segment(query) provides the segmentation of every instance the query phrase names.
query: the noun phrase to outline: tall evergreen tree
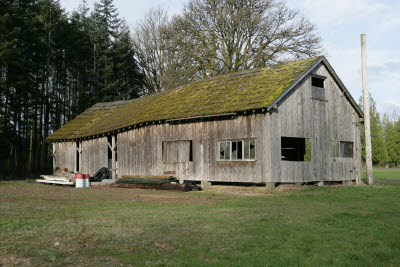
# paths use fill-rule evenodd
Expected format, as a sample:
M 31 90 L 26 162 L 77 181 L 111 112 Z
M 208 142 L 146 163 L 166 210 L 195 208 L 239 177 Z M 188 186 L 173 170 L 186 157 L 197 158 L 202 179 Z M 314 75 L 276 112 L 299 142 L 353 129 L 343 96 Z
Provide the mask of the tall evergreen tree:
M 97 5 L 93 14 L 89 17 L 87 4 L 84 0 L 79 9 L 69 14 L 64 11 L 58 0 L 5 0 L 0 2 L 0 169 L 8 176 L 31 174 L 36 175 L 48 169 L 50 156 L 49 146 L 45 139 L 53 131 L 59 128 L 94 103 L 106 100 L 126 99 L 139 96 L 142 79 L 134 57 L 129 31 L 126 26 L 122 26 L 115 8 L 110 0 L 103 0 Z
M 114 68 L 113 71 L 115 84 L 108 94 L 112 99 L 117 100 L 136 98 L 140 96 L 143 85 L 144 76 L 139 70 L 138 64 L 135 59 L 135 53 L 132 40 L 128 26 L 123 22 L 121 25 L 120 31 L 114 42 L 113 49 L 113 64 Z
M 388 161 L 388 157 L 386 145 L 384 141 L 384 132 L 383 125 L 376 107 L 376 103 L 372 96 L 369 96 L 370 110 L 371 136 L 372 154 L 372 160 L 374 165 L 378 164 L 385 165 Z M 362 157 L 365 162 L 365 135 L 363 127 L 361 136 L 362 140 Z M 362 99 L 361 96 L 359 102 L 362 109 Z
M 92 38 L 94 50 L 94 73 L 97 80 L 95 85 L 99 90 L 96 90 L 98 98 L 105 101 L 111 99 L 108 96 L 113 94 L 114 85 L 113 72 L 113 64 L 112 59 L 113 53 L 112 49 L 114 41 L 118 36 L 118 30 L 120 26 L 120 19 L 118 18 L 118 14 L 112 0 L 100 0 L 100 3 L 96 3 L 92 15 Z
M 395 112 L 390 120 L 389 116 L 385 113 L 383 121 L 384 126 L 384 130 L 385 142 L 387 147 L 388 155 L 388 160 L 391 164 L 393 166 L 400 167 L 400 117 L 398 117 Z

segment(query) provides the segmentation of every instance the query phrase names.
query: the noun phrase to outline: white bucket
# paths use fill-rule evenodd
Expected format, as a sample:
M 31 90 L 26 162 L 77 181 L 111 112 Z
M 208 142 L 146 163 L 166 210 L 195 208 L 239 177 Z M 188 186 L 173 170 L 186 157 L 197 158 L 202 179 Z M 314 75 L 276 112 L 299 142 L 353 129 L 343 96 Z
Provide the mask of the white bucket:
M 87 174 L 82 175 L 84 176 L 84 180 L 83 178 L 84 182 L 84 187 L 90 187 L 90 176 L 91 175 Z
M 85 182 L 84 175 L 79 173 L 78 173 L 76 174 L 75 175 L 75 187 L 77 188 L 81 188 L 85 187 L 85 183 L 84 180 Z

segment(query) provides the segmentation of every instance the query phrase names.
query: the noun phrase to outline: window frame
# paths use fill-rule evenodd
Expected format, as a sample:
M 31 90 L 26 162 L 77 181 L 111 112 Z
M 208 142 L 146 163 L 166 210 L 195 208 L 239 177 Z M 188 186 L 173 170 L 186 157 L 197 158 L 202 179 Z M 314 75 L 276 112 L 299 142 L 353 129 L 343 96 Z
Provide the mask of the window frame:
M 354 159 L 354 142 L 352 141 L 347 141 L 331 140 L 331 157 L 335 163 L 336 158 L 337 159 Z M 343 152 L 342 145 L 343 143 L 347 143 L 351 144 L 351 147 L 352 153 L 351 157 L 343 156 Z M 337 156 L 334 155 L 333 146 L 337 147 L 335 149 L 337 153 Z
M 218 140 L 217 143 L 217 161 L 222 162 L 252 162 L 257 161 L 257 139 L 255 138 L 241 138 L 237 139 L 232 139 Z M 236 143 L 242 142 L 242 150 L 241 148 L 242 155 L 240 160 L 236 155 L 236 159 L 232 159 L 232 147 L 233 149 L 232 143 Z M 221 153 L 220 155 L 221 149 L 221 143 L 229 143 L 229 158 L 224 157 L 224 159 L 221 159 Z M 245 141 L 249 141 L 249 158 L 245 158 Z M 254 141 L 254 158 L 250 158 L 251 154 L 250 149 L 251 141 Z M 236 147 L 236 151 L 239 151 L 238 147 Z
M 193 161 L 193 141 L 191 140 L 165 140 L 161 142 L 161 160 L 163 164 L 189 163 Z M 187 161 L 185 158 L 185 161 L 180 160 L 181 158 L 179 151 L 179 146 L 183 144 L 183 142 L 187 142 L 188 148 L 188 154 Z M 174 156 L 172 160 L 167 156 L 169 155 L 168 148 L 172 145 L 176 151 L 176 157 Z
M 313 146 L 312 138 L 306 137 L 301 137 L 285 136 L 281 136 L 280 141 L 280 145 L 281 159 L 280 157 L 281 162 L 295 162 L 308 163 L 312 162 L 313 154 L 312 150 Z M 297 140 L 294 139 L 298 139 L 297 141 L 304 141 L 304 154 L 302 155 L 303 159 L 304 160 L 290 160 L 286 158 L 283 158 L 284 156 L 282 152 L 283 150 L 287 150 L 292 149 L 292 148 L 287 147 L 283 147 L 282 142 L 283 144 L 284 139 L 287 139 L 284 141 L 288 142 L 290 140 L 295 141 Z M 310 159 L 306 160 L 306 156 L 309 148 L 310 154 Z M 293 147 L 293 151 L 294 150 L 299 149 L 299 147 L 295 147 Z M 296 154 L 299 152 L 292 152 Z M 299 144 L 297 143 L 296 142 L 296 146 Z
M 312 74 L 314 75 L 311 75 L 310 84 L 311 82 L 311 87 L 323 89 L 327 89 L 325 87 L 325 80 L 328 78 L 325 76 L 320 75 L 316 74 Z M 322 83 L 323 87 L 313 85 L 313 79 L 317 79 L 322 80 Z
M 339 158 L 340 156 L 340 142 L 336 140 L 331 140 L 331 158 L 336 159 L 334 158 Z
M 348 159 L 353 159 L 354 157 L 354 142 L 350 141 L 339 141 L 339 155 L 341 158 Z M 343 155 L 344 151 L 342 151 L 342 144 L 351 144 L 351 156 L 345 156 Z

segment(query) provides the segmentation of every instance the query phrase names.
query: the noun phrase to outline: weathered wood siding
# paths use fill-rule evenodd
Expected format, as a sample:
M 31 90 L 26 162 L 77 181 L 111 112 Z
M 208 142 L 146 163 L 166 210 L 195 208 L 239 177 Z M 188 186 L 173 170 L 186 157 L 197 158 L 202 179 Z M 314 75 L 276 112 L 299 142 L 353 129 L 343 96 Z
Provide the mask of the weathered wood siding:
M 56 142 L 58 143 L 53 143 L 53 153 L 55 157 L 55 168 L 57 168 L 61 170 L 65 168 L 67 168 L 69 172 L 74 172 L 76 164 L 76 143 L 74 142 Z M 54 161 L 54 156 L 53 159 Z
M 301 182 L 353 180 L 361 178 L 361 154 L 360 131 L 357 114 L 325 67 L 321 65 L 315 69 L 314 73 L 326 77 L 324 91 L 316 93 L 311 86 L 311 80 L 308 76 L 270 112 L 263 114 L 249 114 L 231 119 L 175 124 L 158 124 L 142 127 L 119 133 L 117 137 L 117 156 L 119 176 L 126 175 L 174 175 L 181 180 L 262 183 L 269 182 L 286 183 Z M 108 166 L 107 137 L 82 141 L 81 171 L 93 175 L 99 168 Z M 218 161 L 218 141 L 241 139 L 256 138 L 256 161 Z M 281 161 L 281 136 L 309 138 L 312 144 L 312 162 Z M 354 142 L 354 158 L 338 158 L 334 161 L 331 156 L 331 140 Z M 173 160 L 163 161 L 162 153 L 163 141 L 170 141 L 173 148 L 167 156 Z M 64 145 L 57 152 L 74 150 L 75 143 L 60 143 Z M 187 162 L 187 158 L 189 140 L 192 140 L 193 161 Z M 73 169 L 73 165 L 59 166 Z M 64 161 L 74 163 L 73 159 Z
M 269 114 L 270 120 L 267 120 L 267 134 L 272 152 L 268 164 L 270 168 L 270 177 L 266 180 L 288 183 L 297 182 L 330 181 L 352 180 L 361 179 L 361 154 L 360 131 L 358 115 L 325 67 L 321 64 L 313 73 L 327 77 L 324 85 L 325 95 L 323 100 L 313 98 L 313 90 L 309 76 L 278 104 L 278 108 Z M 281 161 L 281 136 L 292 137 L 310 138 L 312 145 L 312 162 Z M 331 156 L 331 140 L 353 142 L 354 148 L 354 158 L 338 158 L 334 160 Z
M 90 140 L 86 140 L 82 141 L 81 165 L 80 170 L 83 173 L 89 173 L 92 177 L 101 167 L 108 167 L 108 152 L 107 137 L 101 137 L 103 138 L 98 138 Z
M 262 170 L 262 163 L 265 159 L 265 147 L 264 128 L 266 115 L 262 114 L 242 116 L 234 119 L 180 124 L 164 124 L 147 126 L 118 134 L 118 162 L 120 175 L 156 175 L 169 174 L 174 175 L 181 180 L 197 180 L 230 182 L 254 182 L 259 183 L 264 182 L 264 174 Z M 217 160 L 218 152 L 218 141 L 243 138 L 256 138 L 257 145 L 256 160 L 252 161 L 221 162 Z M 162 161 L 162 141 L 184 141 L 192 140 L 193 162 L 179 162 L 171 163 Z

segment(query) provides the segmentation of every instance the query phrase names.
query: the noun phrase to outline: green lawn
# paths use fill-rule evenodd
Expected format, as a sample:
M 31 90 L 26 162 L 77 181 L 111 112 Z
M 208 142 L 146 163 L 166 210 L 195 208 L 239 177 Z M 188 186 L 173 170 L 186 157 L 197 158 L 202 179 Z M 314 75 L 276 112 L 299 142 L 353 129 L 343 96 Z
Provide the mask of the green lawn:
M 309 188 L 304 190 L 253 196 L 224 195 L 211 192 L 182 192 L 108 188 L 95 188 L 79 189 L 20 182 L 0 182 L 0 265 L 80 265 L 101 266 L 140 265 L 181 265 L 192 266 L 209 265 L 238 266 L 259 265 L 292 265 L 323 266 L 330 265 L 353 266 L 400 265 L 400 183 L 365 186 Z
M 400 180 L 400 168 L 387 168 L 377 167 L 373 167 L 373 178 L 377 180 L 381 179 L 390 180 Z M 363 176 L 365 180 L 366 178 L 366 172 L 364 167 L 363 172 Z

